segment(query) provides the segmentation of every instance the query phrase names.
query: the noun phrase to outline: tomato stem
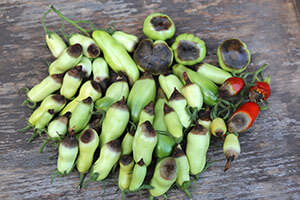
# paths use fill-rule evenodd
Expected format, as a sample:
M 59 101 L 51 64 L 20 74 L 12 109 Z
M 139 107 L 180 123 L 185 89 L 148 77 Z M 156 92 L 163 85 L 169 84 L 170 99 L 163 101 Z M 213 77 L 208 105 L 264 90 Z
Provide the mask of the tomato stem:
M 69 18 L 65 16 L 58 10 L 52 5 L 50 5 L 50 10 L 51 10 L 57 14 L 62 20 L 62 28 L 64 25 L 64 21 L 66 21 L 73 25 L 73 26 L 86 35 L 89 36 L 89 31 L 85 29 L 78 25 L 79 22 L 82 22 L 80 21 L 76 21 L 72 20 Z M 85 21 L 83 22 L 86 23 L 87 23 L 91 25 L 93 23 Z M 92 28 L 96 26 L 92 25 Z
M 46 34 L 50 36 L 48 37 L 51 37 L 51 33 L 47 27 L 45 23 L 45 17 L 52 11 L 50 7 L 43 15 L 41 19 L 41 22 L 43 26 L 43 28 Z

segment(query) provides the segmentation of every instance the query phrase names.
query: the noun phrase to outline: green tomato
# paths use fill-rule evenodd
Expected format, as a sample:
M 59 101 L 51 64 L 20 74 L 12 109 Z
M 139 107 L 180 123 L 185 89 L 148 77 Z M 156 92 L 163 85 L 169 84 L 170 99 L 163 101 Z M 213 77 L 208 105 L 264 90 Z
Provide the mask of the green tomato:
M 145 19 L 143 29 L 144 34 L 148 37 L 155 40 L 165 40 L 171 38 L 175 33 L 175 25 L 171 18 L 168 16 L 162 13 L 152 13 Z
M 200 62 L 205 58 L 206 54 L 206 49 L 205 42 L 192 34 L 188 34 L 184 33 L 177 36 L 175 41 L 172 45 L 172 48 L 174 52 L 175 58 L 176 61 L 181 64 L 186 65 L 193 65 Z
M 236 73 L 240 73 L 246 69 L 250 62 L 251 58 L 250 52 L 247 47 L 245 43 L 238 39 L 230 39 L 223 41 L 223 42 L 218 48 L 217 53 L 219 64 L 221 68 L 227 71 Z

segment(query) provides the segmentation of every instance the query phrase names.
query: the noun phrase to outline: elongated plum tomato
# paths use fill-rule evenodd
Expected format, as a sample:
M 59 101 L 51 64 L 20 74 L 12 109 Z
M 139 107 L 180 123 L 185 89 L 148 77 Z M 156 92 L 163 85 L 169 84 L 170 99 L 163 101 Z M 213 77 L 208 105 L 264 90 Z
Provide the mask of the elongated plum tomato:
M 253 85 L 249 90 L 249 99 L 252 101 L 257 102 L 261 102 L 266 100 L 270 97 L 271 91 L 269 84 L 265 82 L 256 82 L 254 87 Z
M 256 103 L 252 102 L 246 102 L 237 109 L 229 119 L 228 124 L 228 131 L 234 133 L 238 133 L 246 131 L 249 127 L 250 128 L 253 123 L 257 117 L 259 113 L 259 107 Z
M 245 84 L 243 79 L 238 77 L 233 77 L 226 79 L 226 81 L 220 86 L 219 91 L 219 96 L 222 97 L 231 97 L 236 95 L 244 88 Z
M 246 69 L 250 62 L 251 56 L 246 44 L 240 40 L 238 39 L 230 39 L 223 41 L 223 42 L 218 48 L 217 53 L 219 64 L 221 67 L 223 69 L 230 72 L 240 73 Z

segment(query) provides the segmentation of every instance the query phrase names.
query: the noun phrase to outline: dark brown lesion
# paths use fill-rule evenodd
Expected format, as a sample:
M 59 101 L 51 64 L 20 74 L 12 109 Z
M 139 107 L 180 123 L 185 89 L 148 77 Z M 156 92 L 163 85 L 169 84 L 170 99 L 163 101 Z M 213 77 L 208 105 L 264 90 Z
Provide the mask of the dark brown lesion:
M 100 52 L 100 50 L 96 44 L 91 44 L 87 49 L 87 51 L 89 55 L 91 58 L 95 58 L 99 56 Z
M 91 83 L 92 87 L 98 92 L 101 93 L 102 89 L 101 91 L 101 87 L 96 81 L 92 80 Z
M 92 104 L 93 101 L 91 97 L 88 97 L 85 99 L 81 101 L 85 104 L 89 104 L 88 105 Z
M 67 138 L 66 136 L 62 142 L 62 145 L 66 147 L 67 148 L 74 148 L 78 146 L 78 143 L 76 139 L 72 134 L 72 133 L 67 136 Z
M 147 120 L 146 122 L 145 120 L 145 122 L 141 124 L 141 132 L 144 133 L 145 136 L 148 137 L 155 137 L 156 135 L 156 133 L 151 123 Z
M 60 73 L 62 74 L 54 74 L 50 76 L 57 82 L 60 83 L 64 82 L 63 81 L 64 73 Z
M 95 130 L 99 133 L 100 133 L 101 129 L 101 125 L 100 123 L 102 119 L 104 116 L 103 114 L 95 114 L 97 115 L 93 115 L 91 121 L 90 119 L 89 127 Z
M 149 79 L 153 80 L 153 77 L 151 73 L 147 72 L 146 72 L 138 79 L 141 80 Z
M 166 115 L 172 112 L 174 112 L 173 108 L 172 108 L 167 104 L 165 102 L 164 107 L 164 115 Z
M 82 46 L 79 44 L 77 43 L 67 48 L 67 53 L 71 56 L 77 58 L 82 54 Z
M 82 66 L 80 65 L 77 66 L 71 69 L 67 72 L 68 75 L 73 77 L 76 78 L 81 79 L 83 74 L 82 73 Z
M 146 105 L 143 110 L 147 113 L 152 116 L 154 115 L 154 102 L 152 101 Z
M 163 179 L 167 180 L 171 180 L 175 178 L 177 170 L 176 162 L 174 158 L 167 158 L 165 159 L 164 159 L 160 165 L 160 174 Z
M 167 71 L 169 67 L 172 60 L 172 53 L 168 46 L 164 43 L 156 43 L 153 47 L 152 53 L 151 62 L 147 68 L 152 69 L 149 67 L 153 66 L 154 66 L 153 72 L 154 71 L 155 73 L 159 73 Z
M 67 125 L 70 117 L 71 116 L 71 112 L 66 112 L 63 116 L 58 116 L 60 117 L 56 118 L 64 124 Z
M 160 86 L 157 90 L 157 99 L 161 98 L 162 99 L 166 99 L 166 97 L 161 87 Z
M 200 53 L 200 50 L 195 42 L 190 41 L 186 40 L 180 40 L 177 47 L 176 52 L 177 50 L 177 56 L 180 60 L 187 61 L 191 61 L 195 60 L 199 57 Z
M 264 95 L 258 91 L 254 90 L 253 90 L 249 92 L 249 97 L 250 101 L 255 102 L 260 102 L 260 103 L 264 101 Z
M 55 101 L 60 104 L 65 104 L 66 102 L 66 100 L 64 96 L 56 94 L 52 95 L 51 98 Z
M 229 119 L 228 126 L 228 131 L 231 132 L 239 132 L 243 131 L 247 129 L 250 123 L 250 118 L 247 114 L 242 112 L 239 112 L 235 114 Z
M 185 73 L 184 71 L 183 76 L 185 82 L 185 86 L 183 87 L 186 87 L 192 84 L 193 84 L 190 80 L 186 71 Z
M 220 137 L 223 136 L 224 132 L 224 130 L 220 129 L 219 129 L 215 130 L 215 132 L 216 136 Z
M 199 113 L 199 119 L 202 121 L 210 121 L 211 120 L 210 117 L 210 108 L 207 106 L 204 111 L 202 109 Z
M 164 43 L 157 43 L 153 45 L 152 41 L 148 39 L 146 39 L 141 41 L 135 51 L 134 55 L 134 59 L 138 65 L 146 71 L 156 74 L 163 73 L 167 71 L 172 61 L 172 56 L 173 58 L 172 52 L 168 46 Z
M 120 139 L 116 139 L 116 140 L 111 141 L 105 144 L 106 145 L 107 145 L 110 150 L 114 152 L 118 152 L 117 153 L 121 152 L 121 143 Z
M 153 42 L 149 39 L 145 39 L 145 40 L 140 41 L 134 53 L 134 59 L 139 66 L 144 67 L 146 62 L 146 64 L 150 63 L 151 59 L 152 50 L 152 46 Z
M 121 110 L 128 111 L 129 113 L 128 105 L 127 107 L 126 101 L 123 95 L 123 98 L 119 101 L 115 102 L 111 107 L 113 107 Z
M 177 145 L 175 145 L 172 152 L 172 157 L 177 158 L 184 156 L 185 156 L 185 154 L 183 150 L 182 149 L 179 144 Z
M 208 134 L 208 133 L 207 129 L 198 123 L 197 122 L 195 126 L 190 132 L 191 134 L 198 135 L 204 135 Z
M 172 23 L 168 18 L 169 17 L 163 16 L 156 16 L 152 18 L 150 22 L 153 26 L 156 31 L 165 31 L 169 29 L 171 27 Z
M 140 159 L 137 163 L 140 167 L 144 166 L 145 164 L 143 159 Z
M 94 139 L 95 135 L 92 129 L 88 128 L 90 129 L 86 129 L 80 137 L 80 141 L 84 143 L 88 143 Z
M 226 66 L 237 69 L 240 69 L 247 65 L 247 64 L 249 60 L 248 52 L 246 50 L 244 44 L 239 40 L 235 39 L 231 39 L 223 42 L 220 49 L 223 61 Z
M 136 135 L 135 134 L 135 131 L 137 131 L 133 128 L 129 130 L 129 134 L 132 136 Z
M 175 88 L 174 89 L 174 90 L 170 97 L 169 101 L 180 100 L 181 100 L 185 99 L 183 95 Z
M 220 86 L 219 91 L 219 95 L 221 98 L 225 98 L 230 97 L 234 95 L 234 90 L 233 90 L 231 85 L 227 82 L 225 82 Z
M 54 109 L 50 109 L 47 111 L 50 115 L 54 115 L 55 114 Z
M 120 160 L 120 164 L 121 163 L 125 166 L 126 166 L 132 163 L 133 161 L 133 160 L 132 156 L 128 155 L 123 155 Z

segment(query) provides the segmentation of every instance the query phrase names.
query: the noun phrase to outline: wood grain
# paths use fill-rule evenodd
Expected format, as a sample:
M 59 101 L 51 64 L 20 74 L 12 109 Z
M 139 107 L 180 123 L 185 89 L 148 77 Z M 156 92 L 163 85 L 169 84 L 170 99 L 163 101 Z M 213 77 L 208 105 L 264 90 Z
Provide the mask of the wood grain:
M 208 54 L 205 61 L 217 65 L 216 50 L 221 41 L 228 38 L 237 37 L 246 42 L 252 53 L 251 69 L 266 63 L 270 64 L 267 72 L 272 78 L 271 82 L 272 92 L 270 100 L 270 110 L 261 113 L 252 128 L 240 137 L 242 149 L 242 154 L 234 163 L 232 169 L 225 173 L 222 172 L 224 161 L 221 143 L 213 141 L 208 154 L 208 158 L 219 161 L 200 176 L 200 180 L 194 183 L 191 192 L 194 199 L 300 199 L 300 68 L 300 26 L 296 16 L 296 11 L 292 0 L 224 0 L 208 0 L 200 1 L 176 0 L 164 1 L 160 0 L 150 1 L 119 0 L 115 1 L 104 0 L 90 1 L 79 0 L 73 1 L 61 0 L 49 1 L 35 0 L 5 0 L 0 3 L 0 132 L 0 199 L 100 199 L 103 194 L 104 199 L 121 199 L 121 194 L 117 191 L 115 178 L 110 178 L 106 187 L 99 183 L 92 183 L 85 189 L 79 192 L 76 188 L 79 178 L 75 171 L 65 178 L 58 177 L 53 184 L 50 184 L 50 177 L 56 167 L 55 148 L 48 147 L 43 155 L 39 153 L 41 138 L 28 145 L 25 141 L 31 133 L 22 134 L 15 131 L 26 125 L 26 120 L 30 114 L 30 110 L 21 106 L 24 96 L 20 96 L 17 92 L 19 88 L 26 86 L 32 87 L 47 75 L 47 66 L 45 62 L 53 60 L 44 43 L 44 34 L 40 21 L 42 15 L 47 9 L 50 2 L 70 18 L 91 20 L 99 27 L 107 27 L 111 22 L 119 29 L 143 37 L 142 30 L 143 21 L 147 15 L 153 12 L 163 12 L 171 16 L 176 24 L 176 34 L 185 32 L 194 33 L 206 42 L 208 50 Z M 168 192 L 168 199 L 187 199 L 184 193 L 173 189 Z M 46 22 L 53 30 L 59 28 L 59 21 L 56 16 L 50 15 Z M 147 199 L 147 191 L 140 194 L 128 194 L 125 199 Z M 68 25 L 67 32 L 75 31 Z

